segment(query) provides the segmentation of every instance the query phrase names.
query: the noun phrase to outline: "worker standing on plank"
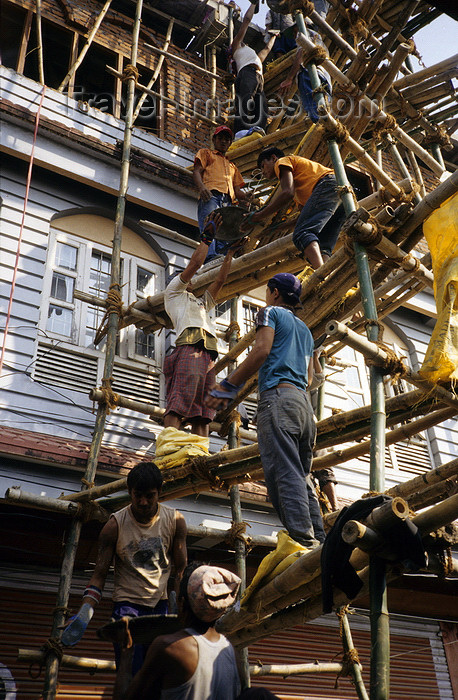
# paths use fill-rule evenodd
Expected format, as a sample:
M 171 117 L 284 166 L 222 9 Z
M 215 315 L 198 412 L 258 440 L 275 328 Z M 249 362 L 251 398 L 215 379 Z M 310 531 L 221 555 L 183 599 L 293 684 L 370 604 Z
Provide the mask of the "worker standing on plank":
M 314 417 L 307 390 L 308 383 L 312 381 L 313 371 L 311 360 L 314 345 L 312 336 L 306 324 L 295 315 L 295 309 L 300 305 L 301 281 L 291 273 L 278 273 L 267 282 L 266 307 L 259 311 L 256 318 L 256 338 L 254 346 L 245 359 L 233 372 L 210 392 L 208 404 L 214 408 L 224 407 L 235 398 L 248 379 L 259 370 L 259 394 L 257 420 L 258 443 L 269 497 L 281 521 L 293 539 L 307 548 L 314 548 L 324 541 L 325 535 L 318 501 L 310 477 L 313 450 L 316 432 Z

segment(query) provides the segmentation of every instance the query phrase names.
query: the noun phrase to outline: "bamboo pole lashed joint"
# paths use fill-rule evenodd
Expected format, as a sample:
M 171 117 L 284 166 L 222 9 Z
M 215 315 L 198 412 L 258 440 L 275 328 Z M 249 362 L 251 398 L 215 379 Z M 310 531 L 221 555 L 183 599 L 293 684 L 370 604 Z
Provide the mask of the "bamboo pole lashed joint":
M 331 335 L 343 340 L 349 345 L 360 352 L 371 361 L 384 368 L 387 373 L 397 372 L 407 380 L 407 381 L 416 386 L 426 393 L 433 395 L 443 402 L 458 410 L 458 400 L 452 392 L 441 386 L 428 381 L 412 371 L 390 351 L 386 346 L 382 347 L 364 338 L 350 329 L 346 325 L 336 321 L 330 321 L 326 327 L 326 332 Z

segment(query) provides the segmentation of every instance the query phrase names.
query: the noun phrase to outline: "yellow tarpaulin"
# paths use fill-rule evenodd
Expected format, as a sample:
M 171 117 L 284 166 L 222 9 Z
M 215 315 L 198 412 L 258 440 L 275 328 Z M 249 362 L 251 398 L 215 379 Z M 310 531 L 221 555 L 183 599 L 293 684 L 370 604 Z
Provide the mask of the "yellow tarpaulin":
M 176 429 L 177 428 L 169 427 L 161 431 L 156 442 L 156 455 L 154 461 L 160 469 L 164 469 L 176 466 L 181 464 L 190 457 L 209 455 L 209 439 L 204 437 Z
M 434 276 L 434 289 L 437 311 L 437 319 L 420 373 L 425 378 L 434 382 L 441 381 L 445 382 L 458 380 L 458 193 L 447 200 L 426 219 L 423 225 L 423 231 L 431 253 Z
M 284 570 L 300 556 L 309 550 L 292 539 L 287 532 L 282 530 L 277 535 L 277 545 L 275 549 L 262 559 L 257 571 L 250 584 L 245 591 L 241 600 L 241 606 L 245 606 L 250 597 L 256 589 L 267 583 Z

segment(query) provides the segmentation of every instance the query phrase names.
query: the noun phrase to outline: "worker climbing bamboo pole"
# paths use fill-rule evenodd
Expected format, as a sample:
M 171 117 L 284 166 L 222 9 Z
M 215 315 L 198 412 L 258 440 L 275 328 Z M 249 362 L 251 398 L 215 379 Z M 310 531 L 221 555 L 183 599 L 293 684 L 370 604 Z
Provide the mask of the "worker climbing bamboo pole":
M 121 287 L 121 241 L 128 183 L 133 111 L 135 92 L 137 51 L 142 9 L 142 0 L 137 0 L 133 31 L 130 65 L 126 67 L 125 78 L 127 85 L 127 97 L 124 138 L 119 189 L 113 239 L 110 289 L 106 315 L 108 327 L 104 371 L 102 384 L 107 396 L 106 401 L 99 404 L 94 428 L 93 437 L 85 473 L 82 482 L 82 491 L 92 485 L 94 481 L 106 418 L 109 408 L 109 394 L 111 390 L 112 373 L 115 355 L 119 316 L 121 305 L 120 291 Z M 60 642 L 69 595 L 72 573 L 82 525 L 81 520 L 74 520 L 71 524 L 65 547 L 56 607 L 54 613 L 52 630 L 49 642 L 49 652 L 47 656 L 43 700 L 54 700 L 56 695 L 60 653 Z
M 371 681 L 370 694 L 371 700 L 387 700 L 389 696 L 389 626 L 386 602 L 386 586 L 385 565 L 379 560 L 373 557 L 370 568 L 371 632 L 372 649 L 371 660 Z M 370 366 L 371 411 L 370 491 L 382 492 L 384 487 L 385 430 L 386 422 L 383 371 L 375 366 Z M 364 312 L 366 319 L 367 334 L 370 341 L 378 342 L 379 337 L 379 327 L 376 304 L 372 286 L 368 255 L 365 247 L 356 241 L 353 243 Z M 347 217 L 356 209 L 336 139 L 328 132 L 328 147 L 341 193 L 342 200 Z M 328 112 L 314 60 L 310 60 L 306 67 L 309 73 L 312 90 L 319 114 L 324 114 Z M 302 13 L 298 11 L 295 18 L 300 33 L 307 38 L 307 31 Z

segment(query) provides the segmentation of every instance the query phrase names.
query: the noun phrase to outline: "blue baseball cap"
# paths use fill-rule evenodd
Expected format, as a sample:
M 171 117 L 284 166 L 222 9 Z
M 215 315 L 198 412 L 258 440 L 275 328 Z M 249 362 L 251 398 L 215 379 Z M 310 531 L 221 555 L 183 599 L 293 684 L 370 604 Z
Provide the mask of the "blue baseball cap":
M 301 281 L 294 275 L 290 273 L 278 273 L 268 280 L 267 286 L 276 288 L 281 292 L 287 295 L 288 299 L 289 300 L 294 303 L 299 303 L 302 289 Z

